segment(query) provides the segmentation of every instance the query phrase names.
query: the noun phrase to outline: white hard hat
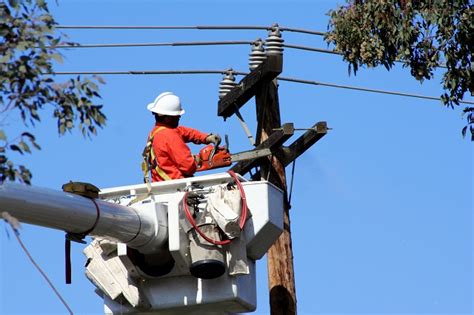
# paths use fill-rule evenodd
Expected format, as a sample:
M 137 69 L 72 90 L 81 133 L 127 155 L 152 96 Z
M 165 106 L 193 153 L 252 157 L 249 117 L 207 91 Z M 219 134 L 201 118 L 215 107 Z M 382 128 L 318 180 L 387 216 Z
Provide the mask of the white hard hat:
M 175 116 L 179 116 L 185 113 L 181 106 L 180 98 L 171 92 L 162 92 L 154 101 L 154 102 L 147 105 L 147 109 L 155 113 L 162 115 Z

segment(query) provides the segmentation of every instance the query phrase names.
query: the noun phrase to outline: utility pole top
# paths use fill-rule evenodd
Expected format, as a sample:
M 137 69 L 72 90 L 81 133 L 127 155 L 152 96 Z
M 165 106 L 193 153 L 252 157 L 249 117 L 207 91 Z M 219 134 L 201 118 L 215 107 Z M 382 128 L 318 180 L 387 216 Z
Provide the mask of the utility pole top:
M 231 116 L 256 94 L 258 89 L 266 82 L 270 82 L 278 76 L 282 71 L 283 59 L 282 55 L 268 55 L 266 59 L 261 64 L 242 79 L 237 86 L 219 100 L 218 105 L 218 115 L 225 119 Z

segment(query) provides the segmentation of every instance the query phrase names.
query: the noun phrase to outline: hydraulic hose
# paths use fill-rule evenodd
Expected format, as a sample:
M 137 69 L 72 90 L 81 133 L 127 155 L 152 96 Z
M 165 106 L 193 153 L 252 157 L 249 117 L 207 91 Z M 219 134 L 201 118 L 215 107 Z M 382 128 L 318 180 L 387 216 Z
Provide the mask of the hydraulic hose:
M 189 222 L 200 236 L 208 242 L 215 245 L 225 245 L 230 244 L 232 240 L 228 239 L 224 240 L 216 240 L 209 237 L 202 232 L 197 225 L 189 209 L 187 202 L 187 198 L 188 192 L 186 192 L 183 198 L 183 207 L 186 217 Z M 247 217 L 248 208 L 247 205 L 245 192 L 242 185 L 239 180 L 236 174 L 231 170 L 228 171 L 230 176 L 234 179 L 240 193 L 242 204 L 239 224 L 240 230 L 243 230 Z

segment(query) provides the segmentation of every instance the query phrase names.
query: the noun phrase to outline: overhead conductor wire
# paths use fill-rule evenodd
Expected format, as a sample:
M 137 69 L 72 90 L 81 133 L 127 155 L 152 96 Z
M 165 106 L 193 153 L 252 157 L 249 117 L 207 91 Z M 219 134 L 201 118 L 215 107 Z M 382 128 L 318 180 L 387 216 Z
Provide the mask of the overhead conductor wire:
M 229 70 L 160 70 L 156 71 L 144 70 L 133 70 L 131 71 L 65 71 L 50 73 L 56 75 L 149 75 L 180 74 L 224 74 Z M 277 77 L 278 80 L 283 81 L 328 87 L 346 89 L 367 92 L 392 95 L 415 98 L 433 100 L 442 100 L 438 97 L 393 91 L 345 85 L 324 82 L 285 77 Z M 248 72 L 233 71 L 234 75 L 247 75 Z M 460 100 L 459 103 L 468 104 L 474 104 L 474 101 L 466 101 Z
M 251 45 L 255 43 L 255 41 L 194 41 L 192 42 L 172 42 L 150 43 L 124 43 L 102 44 L 77 44 L 75 43 L 67 45 L 48 46 L 48 48 L 60 48 L 58 49 L 67 48 L 112 48 L 151 47 L 174 46 L 191 46 L 234 45 Z M 288 48 L 307 51 L 330 54 L 342 56 L 344 55 L 343 53 L 338 51 L 327 49 L 297 45 L 287 44 L 282 44 L 283 47 Z M 435 67 L 447 68 L 445 64 L 442 63 Z M 402 63 L 407 63 L 401 60 L 395 60 L 395 62 Z M 316 33 L 321 33 L 319 32 L 313 31 Z
M 235 25 L 231 26 L 227 25 L 215 25 L 213 26 L 209 25 L 187 26 L 129 26 L 131 25 L 124 26 L 98 25 L 59 25 L 55 27 L 58 29 L 87 29 L 120 30 L 189 30 L 193 29 L 202 30 L 268 30 L 272 29 L 272 26 L 239 25 Z M 295 32 L 309 34 L 313 35 L 324 36 L 325 32 L 296 28 L 283 27 L 279 26 L 279 29 L 282 31 Z
M 40 266 L 39 266 L 31 255 L 26 247 L 22 241 L 19 234 L 18 227 L 19 226 L 16 218 L 12 217 L 9 213 L 5 212 L 1 212 L 1 216 L 10 226 L 15 236 L 21 247 L 31 262 L 34 266 L 40 273 L 54 292 L 71 315 L 74 313 L 68 304 L 45 273 Z
M 251 45 L 254 41 L 202 41 L 196 42 L 173 42 L 151 43 L 125 43 L 103 44 L 81 44 L 63 45 L 59 45 L 53 47 L 55 48 L 112 48 L 135 47 L 149 47 L 172 46 L 196 46 L 219 45 Z
M 55 28 L 62 29 L 96 29 L 119 30 L 182 30 L 186 29 L 209 30 L 271 30 L 273 26 L 237 25 L 222 25 L 174 26 L 121 26 L 99 25 L 86 25 L 80 26 L 74 25 L 70 26 L 60 25 Z M 117 44 L 105 44 L 67 45 L 56 46 L 56 48 L 83 48 L 116 47 L 133 47 L 156 46 L 182 46 L 227 45 L 253 44 L 253 41 L 209 41 L 205 42 L 191 42 L 157 43 Z M 278 77 L 279 80 L 284 81 L 315 85 L 337 88 L 392 95 L 433 100 L 440 100 L 439 97 L 428 96 L 401 92 L 359 87 L 292 78 Z M 177 71 L 171 70 L 169 71 L 120 71 L 98 72 L 57 72 L 54 74 L 87 74 L 96 75 L 129 74 L 133 75 L 158 74 L 223 74 L 227 71 L 213 70 L 187 70 Z M 284 47 L 295 49 L 324 53 L 339 55 L 343 53 L 332 50 L 297 45 L 283 44 Z M 325 36 L 325 32 L 296 28 L 283 27 L 279 26 L 280 31 L 285 31 L 302 33 L 320 36 Z M 248 73 L 235 71 L 234 74 L 241 75 L 247 75 Z M 470 104 L 474 104 L 474 102 L 466 101 L 458 101 L 461 103 Z M 438 67 L 447 67 L 443 64 Z

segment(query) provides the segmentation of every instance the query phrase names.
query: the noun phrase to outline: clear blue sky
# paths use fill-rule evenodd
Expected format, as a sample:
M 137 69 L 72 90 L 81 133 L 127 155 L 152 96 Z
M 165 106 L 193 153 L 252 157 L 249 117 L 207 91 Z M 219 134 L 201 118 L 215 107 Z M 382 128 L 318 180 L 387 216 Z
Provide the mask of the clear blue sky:
M 473 224 L 472 143 L 461 138 L 461 129 L 464 125 L 460 109 L 445 109 L 440 102 L 281 82 L 279 94 L 283 122 L 294 122 L 296 128 L 306 128 L 323 119 L 334 130 L 297 160 L 292 201 L 291 219 L 298 304 L 299 314 L 473 314 L 472 231 Z M 170 90 L 181 96 L 186 110 L 181 123 L 205 131 L 229 134 L 232 151 L 238 151 L 251 148 L 234 116 L 225 122 L 216 116 L 220 75 L 142 76 L 103 76 L 107 83 L 101 90 L 105 112 L 108 118 L 107 126 L 92 140 L 83 139 L 79 132 L 59 138 L 55 125 L 43 112 L 43 123 L 33 129 L 43 150 L 36 152 L 26 160 L 34 175 L 32 184 L 60 190 L 62 184 L 71 180 L 91 182 L 102 188 L 141 183 L 140 161 L 142 148 L 153 121 L 146 107 L 159 93 Z M 270 25 L 275 22 L 283 26 L 325 31 L 328 19 L 326 12 L 343 1 L 66 1 L 50 2 L 51 10 L 60 25 Z M 65 60 L 56 71 L 219 69 L 248 70 L 249 46 L 221 46 L 217 47 L 172 47 L 64 50 Z M 437 96 L 441 94 L 440 76 L 421 85 L 410 76 L 409 71 L 398 66 L 393 71 L 362 69 L 356 77 L 348 76 L 347 67 L 338 56 L 286 49 L 282 76 Z M 8 237 L 2 226 L 0 237 L 0 314 L 64 314 L 65 310 L 13 239 Z M 21 237 L 77 314 L 102 314 L 102 303 L 84 274 L 83 245 L 73 244 L 73 285 L 64 285 L 64 232 L 23 225 Z M 163 42 L 229 40 L 252 40 L 266 37 L 265 31 L 134 31 L 78 30 L 66 32 L 72 41 L 83 43 Z M 258 314 L 269 314 L 267 286 L 266 260 L 258 262 Z M 321 37 L 286 32 L 282 35 L 288 44 L 327 48 Z M 255 131 L 255 106 L 252 99 L 243 109 L 243 115 Z M 8 129 L 19 132 L 23 130 L 19 120 L 11 114 Z

